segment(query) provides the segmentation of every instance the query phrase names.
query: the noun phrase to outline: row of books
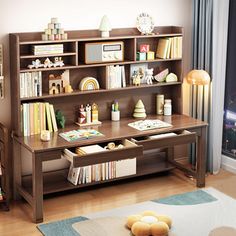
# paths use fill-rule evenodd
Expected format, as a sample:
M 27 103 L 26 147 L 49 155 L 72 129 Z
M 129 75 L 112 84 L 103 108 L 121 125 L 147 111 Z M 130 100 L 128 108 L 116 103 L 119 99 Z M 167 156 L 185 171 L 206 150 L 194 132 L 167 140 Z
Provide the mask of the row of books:
M 41 96 L 42 96 L 42 72 L 40 71 L 36 72 L 32 72 L 20 73 L 20 98 L 28 97 Z
M 100 153 L 101 157 L 103 154 L 103 152 L 110 151 L 104 148 L 99 145 L 87 145 L 89 146 L 80 147 L 76 148 L 75 153 L 66 148 L 64 151 L 63 158 L 65 158 L 71 162 L 67 179 L 70 182 L 75 185 L 80 184 L 86 184 L 99 181 L 103 181 L 107 180 L 136 174 L 136 158 L 127 159 L 123 160 L 113 161 L 97 164 L 81 167 L 73 167 L 73 157 L 80 158 L 86 158 L 86 154 L 96 153 Z
M 108 89 L 119 88 L 126 87 L 125 73 L 125 69 L 124 66 L 114 65 L 112 65 L 107 67 L 108 85 Z
M 48 130 L 51 132 L 55 131 L 54 132 L 58 131 L 55 114 L 53 105 L 48 103 L 48 102 L 43 103 L 41 102 L 38 102 L 34 103 L 23 103 L 21 106 L 22 127 L 22 131 L 24 136 L 28 136 L 38 134 L 40 134 L 42 130 Z
M 176 58 L 181 58 L 182 56 L 182 37 L 166 37 L 168 38 L 163 38 L 159 39 L 157 47 L 156 57 L 165 59 Z

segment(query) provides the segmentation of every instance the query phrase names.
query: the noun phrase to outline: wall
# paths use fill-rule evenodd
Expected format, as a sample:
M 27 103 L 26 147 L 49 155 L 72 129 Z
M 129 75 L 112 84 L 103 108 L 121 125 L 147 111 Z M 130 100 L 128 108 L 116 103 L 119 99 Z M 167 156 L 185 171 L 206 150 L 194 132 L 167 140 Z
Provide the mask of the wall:
M 192 13 L 192 0 L 139 0 L 133 1 L 121 0 L 117 1 L 103 0 L 98 1 L 94 0 L 81 1 L 75 0 L 49 0 L 51 1 L 42 0 L 37 2 L 28 0 L 14 1 L 16 0 L 1 0 L 0 15 L 1 22 L 0 33 L 0 43 L 4 43 L 4 53 L 5 57 L 4 72 L 6 79 L 6 98 L 0 101 L 0 122 L 6 125 L 10 128 L 11 117 L 10 108 L 10 99 L 15 95 L 10 93 L 10 86 L 8 44 L 8 34 L 12 32 L 25 32 L 42 31 L 47 25 L 51 17 L 58 17 L 61 23 L 63 28 L 67 30 L 92 29 L 98 28 L 102 15 L 107 14 L 113 28 L 135 27 L 136 18 L 139 13 L 146 12 L 152 16 L 156 25 L 174 25 L 183 26 L 185 30 L 184 57 L 184 75 L 190 69 L 191 47 Z M 188 102 L 184 107 L 184 112 L 188 114 Z M 185 98 L 188 97 L 187 88 Z

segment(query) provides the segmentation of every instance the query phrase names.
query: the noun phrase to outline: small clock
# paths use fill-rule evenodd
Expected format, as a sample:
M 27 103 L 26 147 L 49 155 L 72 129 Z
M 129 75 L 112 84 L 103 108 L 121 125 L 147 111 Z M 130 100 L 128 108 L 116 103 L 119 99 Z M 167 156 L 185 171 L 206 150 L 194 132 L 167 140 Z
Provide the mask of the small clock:
M 154 24 L 153 20 L 151 16 L 148 16 L 150 15 L 146 13 L 142 13 L 138 15 L 136 24 L 137 28 L 141 33 L 146 35 L 151 34 L 154 28 Z

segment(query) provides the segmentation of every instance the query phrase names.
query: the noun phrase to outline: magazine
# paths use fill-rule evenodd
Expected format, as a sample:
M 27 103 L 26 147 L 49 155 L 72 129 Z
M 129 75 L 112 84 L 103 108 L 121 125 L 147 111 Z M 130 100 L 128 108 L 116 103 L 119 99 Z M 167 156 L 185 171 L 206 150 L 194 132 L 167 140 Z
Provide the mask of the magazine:
M 172 125 L 168 123 L 164 122 L 160 120 L 139 120 L 141 121 L 132 122 L 134 123 L 129 123 L 128 126 L 129 126 L 136 129 L 140 131 L 143 131 L 153 129 L 163 128 L 172 127 Z
M 79 130 L 74 130 L 58 134 L 60 135 L 60 136 L 69 142 L 74 141 L 82 140 L 96 137 L 103 136 L 103 134 L 96 130 L 92 129 L 77 129 Z

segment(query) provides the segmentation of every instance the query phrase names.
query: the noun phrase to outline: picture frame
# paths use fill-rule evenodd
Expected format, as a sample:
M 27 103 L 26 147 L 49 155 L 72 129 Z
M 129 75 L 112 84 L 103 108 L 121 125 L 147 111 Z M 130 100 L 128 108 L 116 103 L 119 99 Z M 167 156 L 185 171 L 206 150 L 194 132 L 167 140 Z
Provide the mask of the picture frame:
M 141 84 L 146 84 L 145 76 L 146 72 L 146 69 L 148 69 L 148 63 L 142 63 L 140 64 L 131 64 L 130 67 L 130 82 L 131 86 L 133 84 L 132 77 L 134 74 L 139 72 L 141 74 L 140 78 L 141 80 Z

